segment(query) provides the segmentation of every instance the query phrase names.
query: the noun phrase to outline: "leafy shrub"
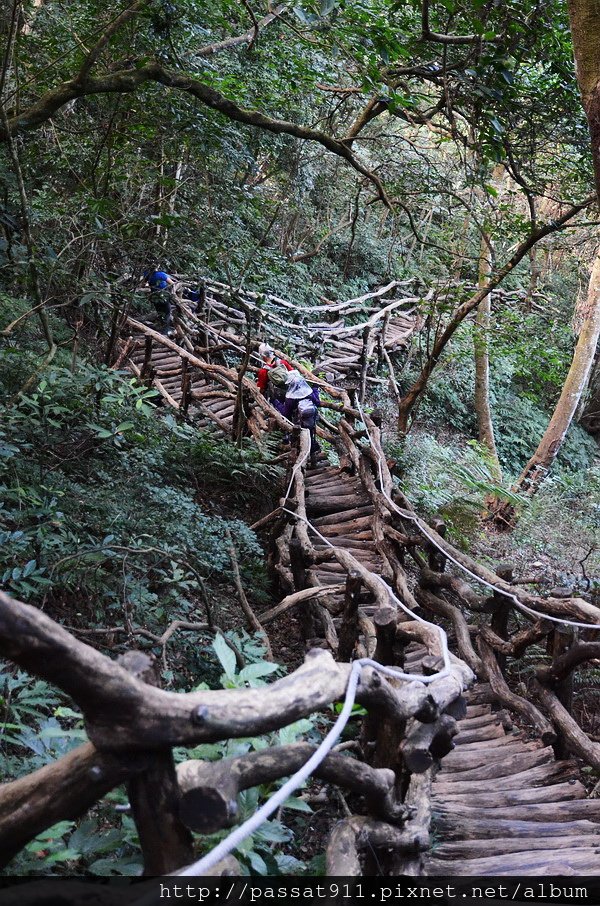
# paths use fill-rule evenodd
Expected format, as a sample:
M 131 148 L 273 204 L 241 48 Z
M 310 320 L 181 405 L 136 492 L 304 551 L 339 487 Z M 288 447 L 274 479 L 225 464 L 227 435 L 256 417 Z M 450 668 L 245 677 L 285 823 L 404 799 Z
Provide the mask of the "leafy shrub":
M 38 835 L 11 862 L 6 874 L 69 874 L 87 872 L 96 875 L 139 875 L 143 869 L 135 824 L 127 811 L 127 801 L 123 790 L 113 791 L 80 822 L 62 821 Z M 3 691 L 4 731 L 0 740 L 0 769 L 4 777 L 20 776 L 56 759 L 85 738 L 80 715 L 64 704 L 65 696 L 44 682 L 32 679 L 18 671 L 5 670 L 0 676 Z M 293 819 L 285 823 L 280 814 L 266 822 L 237 849 L 236 853 L 246 873 L 271 875 L 303 872 L 307 866 L 287 851 L 294 838 Z M 258 640 L 244 633 L 231 639 L 248 663 L 238 670 L 235 654 L 221 636 L 217 636 L 209 651 L 214 668 L 223 670 L 215 684 L 226 689 L 264 687 L 268 676 L 286 672 L 284 668 L 264 660 L 264 648 Z M 277 731 L 261 736 L 200 745 L 192 749 L 178 748 L 173 751 L 176 761 L 192 758 L 214 761 L 305 739 L 320 741 L 315 719 L 301 719 Z M 239 798 L 239 822 L 244 821 L 282 784 L 281 780 L 244 791 Z M 284 814 L 307 815 L 312 810 L 300 795 L 294 795 L 286 801 Z M 230 832 L 226 831 L 196 839 L 201 853 L 209 851 Z M 211 688 L 204 682 L 196 685 L 195 690 Z
M 546 428 L 566 371 L 564 353 L 546 342 L 545 349 L 540 349 L 540 341 L 529 344 L 530 336 L 523 330 L 518 353 L 510 354 L 505 345 L 500 347 L 502 354 L 492 359 L 490 398 L 498 454 L 501 464 L 508 475 L 516 477 L 533 453 Z M 477 430 L 473 399 L 474 389 L 474 371 L 471 329 L 463 329 L 455 339 L 451 349 L 447 351 L 438 369 L 434 373 L 419 411 L 419 423 L 431 427 L 436 433 L 446 428 L 472 438 Z M 576 424 L 572 424 L 555 466 L 558 470 L 575 471 L 589 467 L 597 450 L 596 442 Z M 413 371 L 405 376 L 404 387 L 408 387 L 417 374 Z M 531 354 L 527 360 L 527 349 Z
M 244 501 L 271 496 L 283 472 L 249 445 L 238 450 L 228 443 L 178 424 L 171 416 L 156 418 L 152 395 L 128 376 L 83 364 L 75 374 L 60 366 L 51 369 L 18 403 L 5 410 L 0 435 L 0 585 L 13 595 L 34 603 L 43 603 L 55 614 L 77 625 L 141 626 L 159 634 L 173 618 L 203 618 L 207 600 L 205 582 L 217 589 L 230 580 L 229 534 L 238 553 L 243 578 L 250 593 L 262 597 L 267 583 L 261 549 L 255 536 L 237 516 Z M 225 517 L 208 511 L 202 501 L 217 491 L 227 499 L 229 513 Z
M 511 492 L 508 487 L 494 480 L 492 464 L 488 452 L 474 441 L 467 442 L 466 446 L 458 447 L 458 438 L 455 446 L 445 446 L 430 436 L 420 433 L 412 435 L 404 448 L 388 443 L 385 448 L 399 464 L 402 475 L 402 487 L 418 511 L 428 515 L 438 515 L 443 518 L 456 541 L 465 547 L 478 529 L 480 518 L 485 509 L 486 498 L 493 497 L 507 501 L 520 508 L 525 504 L 523 498 Z

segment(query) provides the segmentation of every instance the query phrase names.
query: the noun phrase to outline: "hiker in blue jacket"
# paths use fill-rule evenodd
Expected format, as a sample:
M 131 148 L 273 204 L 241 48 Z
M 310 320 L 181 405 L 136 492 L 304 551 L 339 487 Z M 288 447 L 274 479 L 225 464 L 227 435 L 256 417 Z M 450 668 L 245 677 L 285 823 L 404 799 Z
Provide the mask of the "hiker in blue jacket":
M 158 314 L 164 322 L 164 328 L 167 335 L 172 333 L 174 306 L 172 288 L 178 281 L 165 271 L 152 268 L 145 271 L 143 275 L 151 291 L 151 296 Z M 199 291 L 184 287 L 182 296 L 187 299 L 197 304 L 200 298 Z

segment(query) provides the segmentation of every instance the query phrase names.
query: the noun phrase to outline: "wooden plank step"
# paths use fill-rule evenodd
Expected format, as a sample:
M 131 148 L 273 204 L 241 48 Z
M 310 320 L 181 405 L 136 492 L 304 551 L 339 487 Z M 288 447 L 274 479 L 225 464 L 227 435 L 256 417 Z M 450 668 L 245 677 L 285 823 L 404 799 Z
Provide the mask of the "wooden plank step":
M 495 819 L 487 817 L 470 818 L 455 814 L 446 816 L 433 813 L 432 825 L 435 836 L 446 840 L 475 839 L 488 839 L 496 837 L 512 837 L 524 839 L 545 837 L 550 838 L 556 835 L 565 834 L 580 834 L 586 836 L 598 836 L 600 829 L 595 821 L 583 820 L 564 823 L 557 821 L 532 821 L 513 819 Z M 522 849 L 526 849 L 525 843 Z
M 330 538 L 337 536 L 342 536 L 348 529 L 348 525 L 342 522 L 338 524 L 324 526 L 323 535 Z M 357 538 L 357 532 L 370 528 L 372 521 L 371 516 L 365 517 L 358 517 L 354 520 L 351 520 L 356 531 L 352 530 L 352 536 Z M 369 532 L 369 537 L 372 538 L 370 531 Z M 316 522 L 315 520 L 315 526 L 319 527 Z
M 597 875 L 600 871 L 600 847 L 582 847 L 565 850 L 557 850 L 551 847 L 551 840 L 547 840 L 548 849 L 531 852 L 526 851 L 520 854 L 514 853 L 504 855 L 450 862 L 442 860 L 428 859 L 426 873 L 432 876 L 449 874 L 449 866 L 453 876 L 487 876 L 491 875 L 502 876 L 538 876 L 536 877 L 567 875 Z
M 563 782 L 569 779 L 578 777 L 579 769 L 575 761 L 560 761 L 542 765 L 517 773 L 499 777 L 494 780 L 494 790 L 511 790 L 526 789 L 534 786 L 545 785 L 551 782 Z M 440 774 L 435 781 L 433 789 L 436 796 L 441 797 L 448 793 L 455 795 L 462 794 L 489 793 L 490 787 L 490 780 L 476 781 L 472 780 L 447 782 L 447 775 Z
M 476 751 L 482 749 L 489 749 L 512 745 L 514 741 L 518 740 L 527 741 L 527 740 L 520 731 L 511 731 L 503 736 L 487 740 L 478 741 L 474 740 L 461 745 L 461 751 Z
M 351 496 L 359 496 L 367 500 L 369 499 L 362 489 L 353 483 L 344 483 L 341 481 L 336 481 L 324 486 L 317 486 L 307 483 L 306 492 L 307 499 L 313 497 L 320 497 L 330 495 L 338 497 Z
M 541 741 L 535 741 L 528 743 L 517 741 L 509 747 L 498 747 L 478 750 L 474 752 L 470 752 L 461 748 L 452 752 L 443 758 L 441 771 L 439 777 L 448 773 L 456 774 L 469 772 L 475 768 L 482 767 L 491 762 L 496 762 L 505 760 L 510 761 L 514 756 L 543 748 Z
M 501 777 L 517 774 L 543 764 L 554 762 L 555 756 L 551 746 L 531 751 L 514 754 L 504 759 L 487 761 L 482 765 L 464 771 L 445 771 L 443 761 L 440 775 L 446 783 L 451 783 L 458 779 L 460 782 L 488 780 L 494 780 Z
M 343 548 L 370 551 L 378 551 L 378 547 L 374 541 L 356 541 L 352 538 L 349 537 L 342 539 L 339 546 L 345 547 Z M 325 543 L 320 541 L 320 539 L 315 538 L 313 545 L 316 550 L 323 550 L 329 547 Z
M 498 722 L 484 727 L 477 728 L 470 730 L 459 731 L 457 735 L 454 739 L 455 745 L 464 745 L 473 742 L 483 741 L 500 737 L 505 736 L 505 731 L 501 723 Z
M 491 706 L 488 704 L 481 705 L 467 705 L 466 715 L 467 719 L 471 717 L 476 717 L 491 713 Z
M 337 547 L 344 547 L 344 546 L 349 537 L 337 532 L 343 532 L 348 530 L 348 526 L 341 525 L 333 527 L 333 532 L 330 527 L 322 527 L 321 534 Z M 365 523 L 370 524 L 370 519 L 368 520 L 361 520 L 363 523 L 357 531 L 352 532 L 351 540 L 358 541 L 363 540 L 373 542 L 373 534 L 369 527 Z
M 306 506 L 308 514 L 318 514 L 327 515 L 338 514 L 343 517 L 343 522 L 355 518 L 351 516 L 347 516 L 347 513 L 354 513 L 357 509 L 362 508 L 368 509 L 368 502 L 355 495 L 339 497 L 333 496 L 320 498 L 310 497 L 306 499 Z
M 502 722 L 502 715 L 498 712 L 490 712 L 487 714 L 471 717 L 467 716 L 459 721 L 459 732 L 487 726 L 493 723 Z
M 562 823 L 570 823 L 584 819 L 597 822 L 600 818 L 600 804 L 599 800 L 581 799 L 575 799 L 571 801 L 518 804 L 507 807 L 495 807 L 488 810 L 481 807 L 472 807 L 454 802 L 446 807 L 438 804 L 435 810 L 435 815 L 459 818 L 475 819 L 479 817 L 487 819 L 514 819 L 524 821 L 552 821 Z M 469 802 L 467 797 L 464 802 Z M 598 830 L 600 834 L 600 824 Z
M 449 874 L 451 870 L 451 859 L 459 860 L 495 856 L 510 853 L 521 852 L 523 848 L 523 843 L 521 839 L 508 837 L 482 840 L 465 840 L 439 843 L 433 846 L 430 857 L 435 860 L 444 859 Z M 581 844 L 581 836 L 565 834 L 556 836 L 551 840 L 552 846 L 556 850 L 576 848 Z M 545 850 L 549 848 L 549 842 L 547 838 L 530 838 L 527 843 L 527 851 Z
M 432 801 L 433 806 L 442 806 L 446 803 L 459 803 L 464 802 L 470 807 L 477 807 L 490 808 L 516 806 L 539 802 L 559 802 L 567 800 L 574 800 L 585 799 L 587 794 L 584 785 L 579 781 L 567 781 L 563 783 L 526 789 L 498 791 L 494 789 L 487 793 L 470 794 L 466 795 L 462 793 L 455 795 L 447 793 L 440 797 L 435 794 L 435 784 L 433 788 Z

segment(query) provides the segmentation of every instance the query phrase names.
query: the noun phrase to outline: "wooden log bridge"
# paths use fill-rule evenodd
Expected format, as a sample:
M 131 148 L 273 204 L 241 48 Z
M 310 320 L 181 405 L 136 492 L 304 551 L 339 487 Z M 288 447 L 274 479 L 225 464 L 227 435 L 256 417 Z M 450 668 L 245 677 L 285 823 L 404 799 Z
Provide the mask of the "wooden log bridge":
M 195 862 L 195 834 L 211 834 L 236 824 L 240 792 L 293 774 L 315 753 L 312 742 L 278 745 L 272 736 L 264 749 L 214 763 L 191 758 L 175 765 L 173 751 L 207 742 L 267 734 L 344 699 L 355 659 L 370 659 L 380 666 L 362 665 L 355 699 L 365 710 L 358 737 L 335 747 L 314 770 L 316 781 L 343 790 L 346 816 L 332 826 L 325 853 L 328 875 L 600 875 L 600 801 L 587 793 L 579 768 L 582 762 L 600 771 L 600 748 L 575 721 L 571 693 L 573 672 L 597 663 L 600 651 L 596 628 L 579 641 L 568 621 L 600 627 L 600 609 L 582 598 L 536 598 L 512 582 L 511 570 L 486 568 L 449 543 L 441 522 L 429 526 L 419 518 L 392 479 L 375 420 L 350 399 L 350 392 L 299 366 L 324 391 L 325 407 L 336 415 L 320 429 L 334 455 L 320 454 L 309 466 L 310 432 L 295 430 L 257 390 L 244 348 L 246 329 L 261 307 L 252 294 L 230 296 L 219 284 L 205 292 L 200 313 L 182 307 L 175 338 L 166 337 L 147 324 L 130 318 L 113 367 L 129 367 L 138 380 L 156 388 L 163 402 L 200 429 L 210 425 L 225 436 L 246 434 L 258 443 L 274 425 L 293 437 L 279 506 L 254 526 L 264 533 L 283 599 L 253 619 L 265 631 L 294 614 L 306 649 L 305 661 L 288 675 L 263 687 L 173 694 L 154 685 L 149 657 L 142 653 L 114 661 L 78 639 L 39 610 L 0 593 L 0 655 L 64 690 L 83 713 L 89 741 L 51 765 L 0 786 L 0 865 L 4 865 L 42 831 L 61 820 L 77 818 L 114 787 L 126 783 L 147 874 L 167 874 Z M 385 298 L 397 284 L 336 307 L 347 318 L 367 308 L 368 320 L 338 328 L 365 394 L 374 334 L 381 324 L 380 346 L 391 363 L 388 341 L 401 300 Z M 526 690 L 513 682 L 511 670 L 525 655 L 539 657 L 544 656 Z M 271 317 L 271 333 L 289 327 L 289 304 L 273 296 L 283 314 Z M 210 872 L 236 871 L 235 858 L 227 858 Z M 360 349 L 347 338 L 363 337 Z

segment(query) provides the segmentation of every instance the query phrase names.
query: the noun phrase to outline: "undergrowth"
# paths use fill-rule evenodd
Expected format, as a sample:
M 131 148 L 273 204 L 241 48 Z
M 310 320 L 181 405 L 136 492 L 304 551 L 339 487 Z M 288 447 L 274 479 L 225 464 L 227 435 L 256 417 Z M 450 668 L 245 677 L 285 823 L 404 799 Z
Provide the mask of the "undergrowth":
M 266 601 L 268 585 L 262 549 L 243 519 L 259 498 L 269 509 L 271 496 L 282 480 L 282 468 L 272 461 L 271 450 L 260 451 L 250 443 L 240 449 L 208 432 L 199 432 L 167 415 L 156 417 L 156 396 L 127 375 L 80 361 L 74 373 L 59 362 L 15 401 L 8 402 L 23 373 L 11 362 L 1 369 L 6 404 L 0 408 L 0 587 L 17 598 L 43 607 L 62 622 L 74 627 L 116 629 L 111 644 L 124 644 L 126 634 L 140 626 L 160 635 L 173 619 L 206 620 L 208 610 L 218 623 L 220 600 L 229 600 L 232 570 L 229 548 L 231 538 L 247 593 L 257 602 Z M 192 669 L 198 658 L 192 645 L 182 637 L 180 662 Z M 108 631 L 97 638 L 100 645 L 111 635 Z
M 139 842 L 124 788 L 117 788 L 107 795 L 81 821 L 61 821 L 37 836 L 11 862 L 3 874 L 12 875 L 140 875 L 143 868 Z M 0 674 L 2 732 L 0 736 L 0 770 L 4 779 L 19 777 L 56 760 L 86 739 L 82 718 L 63 694 L 48 684 L 7 666 Z M 313 867 L 291 853 L 296 832 L 301 830 L 312 811 L 302 792 L 287 799 L 284 808 L 241 844 L 236 853 L 243 873 L 276 875 L 310 873 Z M 264 649 L 258 639 L 243 634 L 228 634 L 246 662 L 241 669 L 237 667 L 235 654 L 220 635 L 204 649 L 206 674 L 213 677 L 212 682 L 198 681 L 190 692 L 212 688 L 262 688 L 268 679 L 285 674 L 285 668 L 264 660 Z M 301 740 L 318 742 L 329 723 L 328 717 L 319 716 L 297 721 L 277 731 L 259 736 L 174 749 L 175 762 L 193 758 L 214 761 Z M 275 781 L 241 793 L 238 803 L 238 817 L 241 822 L 251 815 L 284 781 Z M 228 835 L 226 830 L 216 834 L 195 838 L 198 858 Z

